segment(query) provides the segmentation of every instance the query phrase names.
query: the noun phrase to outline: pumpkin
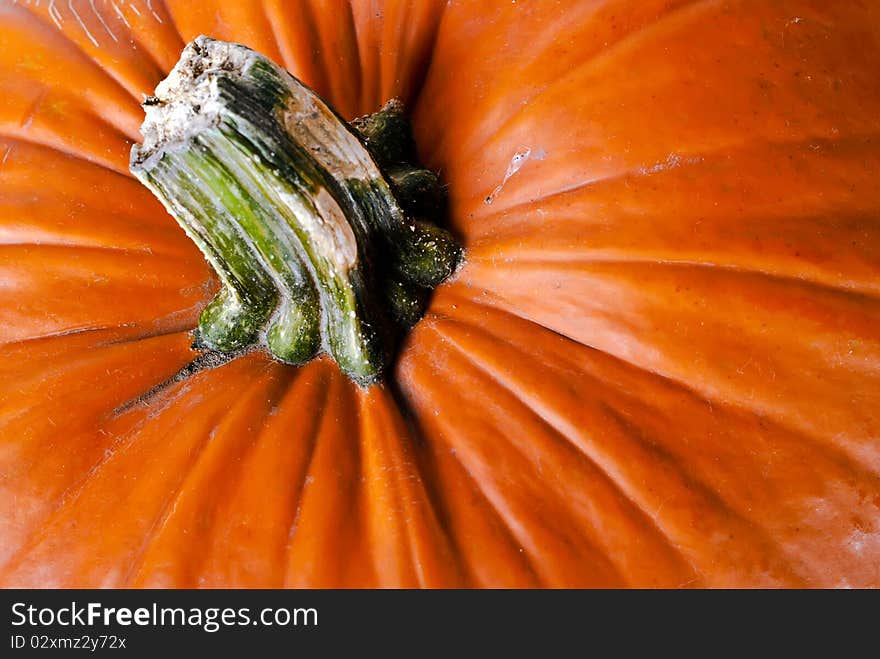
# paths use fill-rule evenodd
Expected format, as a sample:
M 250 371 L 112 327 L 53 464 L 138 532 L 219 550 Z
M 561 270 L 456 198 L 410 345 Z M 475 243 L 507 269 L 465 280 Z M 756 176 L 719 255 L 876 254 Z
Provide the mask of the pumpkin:
M 61 2 L 0 2 L 0 296 L 0 583 L 5 586 L 314 586 L 863 587 L 880 585 L 880 9 L 868 2 L 659 0 L 420 2 L 104 0 Z M 130 146 L 141 141 L 142 102 L 175 65 L 185 44 L 201 34 L 248 45 L 308 84 L 348 120 L 374 111 L 395 96 L 409 107 L 421 161 L 440 175 L 448 191 L 447 226 L 464 246 L 464 265 L 434 291 L 425 315 L 404 338 L 381 383 L 353 383 L 328 356 L 291 367 L 258 350 L 196 369 L 192 332 L 219 283 L 197 248 L 128 168 Z

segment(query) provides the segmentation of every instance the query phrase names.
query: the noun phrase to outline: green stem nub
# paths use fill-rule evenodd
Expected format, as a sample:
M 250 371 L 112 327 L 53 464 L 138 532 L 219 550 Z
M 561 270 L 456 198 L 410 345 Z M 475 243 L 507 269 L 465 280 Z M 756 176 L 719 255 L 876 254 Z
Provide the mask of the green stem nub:
M 222 288 L 200 315 L 197 344 L 226 354 L 260 344 L 281 361 L 300 365 L 323 351 L 331 355 L 348 376 L 363 385 L 379 380 L 393 351 L 394 338 L 420 318 L 430 289 L 452 273 L 460 260 L 462 251 L 450 234 L 429 221 L 442 213 L 445 197 L 437 175 L 416 166 L 413 137 L 399 101 L 391 101 L 377 113 L 348 124 L 310 89 L 261 55 L 241 45 L 199 37 L 185 48 L 179 62 L 144 105 L 143 144 L 132 147 L 131 171 L 153 191 L 203 253 L 221 280 Z

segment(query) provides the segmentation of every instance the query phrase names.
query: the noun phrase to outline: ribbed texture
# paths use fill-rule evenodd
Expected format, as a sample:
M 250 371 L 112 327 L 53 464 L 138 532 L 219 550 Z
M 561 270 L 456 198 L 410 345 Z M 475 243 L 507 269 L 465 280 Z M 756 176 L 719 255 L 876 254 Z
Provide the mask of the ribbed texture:
M 880 586 L 880 301 L 880 190 L 875 177 L 880 168 L 880 13 L 875 3 L 730 1 L 468 2 L 195 2 L 152 3 L 161 24 L 136 0 L 141 17 L 122 4 L 133 30 L 96 2 L 118 42 L 105 33 L 85 2 L 80 15 L 101 46 L 94 47 L 63 2 L 60 32 L 45 7 L 3 4 L 0 13 L 0 204 L 12 205 L 2 213 L 0 359 L 0 578 L 4 585 L 349 586 Z M 458 279 L 440 287 L 427 314 L 405 341 L 392 382 L 363 392 L 325 359 L 295 370 L 253 354 L 180 382 L 115 418 L 110 411 L 166 379 L 193 358 L 186 333 L 215 287 L 201 256 L 147 192 L 124 174 L 140 118 L 139 93 L 149 93 L 177 58 L 184 42 L 202 33 L 243 42 L 272 55 L 351 117 L 374 109 L 393 93 L 414 93 L 419 151 L 450 187 L 450 219 L 470 253 Z M 424 87 L 412 83 L 427 68 Z

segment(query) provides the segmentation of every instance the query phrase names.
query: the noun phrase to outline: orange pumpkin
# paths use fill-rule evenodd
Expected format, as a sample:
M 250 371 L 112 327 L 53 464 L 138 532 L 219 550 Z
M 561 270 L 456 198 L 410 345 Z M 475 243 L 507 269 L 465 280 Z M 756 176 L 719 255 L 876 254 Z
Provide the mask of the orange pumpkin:
M 0 1 L 0 11 L 0 584 L 8 586 L 880 586 L 880 5 L 868 2 L 620 0 L 556 2 L 164 1 Z M 198 33 L 243 43 L 267 55 L 317 90 L 347 118 L 370 112 L 396 94 L 408 100 L 422 157 L 448 184 L 450 226 L 464 243 L 466 260 L 457 277 L 439 287 L 384 384 L 360 388 L 324 358 L 297 369 L 254 352 L 141 397 L 194 359 L 190 333 L 217 284 L 199 251 L 127 168 L 143 115 L 140 105 Z

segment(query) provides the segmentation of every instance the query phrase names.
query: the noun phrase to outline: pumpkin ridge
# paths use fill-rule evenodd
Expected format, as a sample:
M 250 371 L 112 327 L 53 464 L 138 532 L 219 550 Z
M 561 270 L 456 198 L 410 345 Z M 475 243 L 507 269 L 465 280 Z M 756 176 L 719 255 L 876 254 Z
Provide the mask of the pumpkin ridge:
M 446 343 L 456 346 L 459 353 L 519 399 L 523 410 L 537 417 L 556 436 L 585 458 L 634 509 L 660 536 L 668 547 L 680 556 L 681 560 L 704 579 L 704 571 L 682 547 L 682 541 L 656 518 L 656 512 L 636 496 L 640 489 L 638 484 L 628 485 L 630 478 L 622 479 L 613 475 L 604 459 L 597 459 L 595 454 L 587 450 L 565 430 L 539 412 L 543 399 L 539 396 L 530 401 L 522 397 L 522 386 L 516 387 L 505 378 L 500 376 L 496 368 L 488 367 L 474 351 L 460 344 L 452 333 L 435 328 Z M 642 439 L 640 430 L 614 408 L 601 401 L 600 406 L 604 413 L 618 425 L 624 437 L 636 442 L 646 452 L 653 456 L 652 462 L 657 463 L 660 456 L 671 465 L 676 479 L 682 479 L 683 490 L 691 494 L 698 492 L 705 498 L 707 506 L 715 510 L 721 508 L 728 511 L 724 524 L 729 527 L 733 519 L 739 520 L 740 536 L 746 531 L 769 546 L 774 543 L 771 533 L 725 501 L 709 483 L 693 479 L 677 457 Z M 805 586 L 807 582 L 802 575 L 787 569 L 798 563 L 791 554 L 778 545 L 778 554 L 776 562 L 785 575 L 784 583 Z M 463 327 L 492 341 L 501 340 L 480 327 L 460 320 L 446 320 L 443 325 Z M 681 390 L 700 401 L 705 399 L 670 381 L 669 386 Z M 511 350 L 522 351 L 518 345 L 510 343 Z M 614 356 L 601 353 L 607 358 L 618 361 Z M 583 349 L 594 350 L 585 346 L 579 346 Z M 575 371 L 584 372 L 573 365 Z M 600 448 L 601 442 L 593 442 Z M 624 364 L 629 369 L 632 365 Z M 610 458 L 614 464 L 617 460 Z
M 109 160 L 95 158 L 92 154 L 77 151 L 71 148 L 51 132 L 39 137 L 31 133 L 27 135 L 9 131 L 7 126 L 3 126 L 0 122 L 0 139 L 11 141 L 16 141 L 51 150 L 68 157 L 84 161 L 113 173 L 131 179 L 135 177 L 125 168 L 118 168 Z
M 262 12 L 262 17 L 265 25 L 266 25 L 274 43 L 274 47 L 278 55 L 276 63 L 288 71 L 293 68 L 292 63 L 288 59 L 282 46 L 282 41 L 279 35 L 277 27 L 274 20 L 269 14 L 269 10 L 267 6 L 267 0 L 260 0 L 259 4 Z
M 377 387 L 368 391 L 361 389 L 356 392 L 361 441 L 363 456 L 362 479 L 365 484 L 365 515 L 368 519 L 367 532 L 373 538 L 371 556 L 381 586 L 425 587 L 433 581 L 433 566 L 436 562 L 431 553 L 448 553 L 448 538 L 437 522 L 436 511 L 425 489 L 425 476 L 412 452 L 411 426 L 401 431 L 396 426 L 405 422 L 398 403 L 387 388 Z M 385 556 L 390 553 L 395 555 L 393 574 L 389 575 Z M 419 542 L 419 529 L 437 543 Z M 395 548 L 388 552 L 386 536 L 394 534 Z M 398 520 L 384 512 L 391 510 L 405 511 Z M 382 522 L 370 524 L 370 520 L 387 520 Z M 396 522 L 390 532 L 387 526 Z
M 518 404 L 546 428 L 559 444 L 572 450 L 627 504 L 638 517 L 666 546 L 682 565 L 693 571 L 699 580 L 704 578 L 702 572 L 658 520 L 649 508 L 634 495 L 639 487 L 631 485 L 609 468 L 608 460 L 599 457 L 596 451 L 588 448 L 589 444 L 601 444 L 595 441 L 582 441 L 576 438 L 577 430 L 568 423 L 560 423 L 561 419 L 554 419 L 542 408 L 543 398 L 534 396 L 529 397 L 521 383 L 515 383 L 503 375 L 496 365 L 492 365 L 456 340 L 454 333 L 435 328 L 444 341 L 455 347 L 462 356 L 478 371 L 489 377 L 500 387 L 517 400 Z M 625 576 L 625 566 L 618 564 L 599 530 L 599 521 L 587 510 L 578 514 L 589 517 L 591 541 L 596 552 L 612 565 L 621 583 L 632 587 L 640 584 L 627 583 Z M 491 341 L 502 341 L 513 351 L 523 353 L 520 347 L 484 330 L 481 326 L 461 320 L 447 319 L 442 325 L 464 328 Z M 606 413 L 622 421 L 609 406 L 601 404 Z M 710 487 L 700 484 L 707 493 L 713 494 Z M 526 454 L 522 453 L 524 459 L 529 459 Z M 673 465 L 678 463 L 672 458 Z
M 218 428 L 222 426 L 224 420 L 241 408 L 251 395 L 265 386 L 269 367 L 262 369 L 257 379 L 241 392 L 233 405 L 215 418 L 209 431 L 205 432 L 183 469 L 175 486 L 168 491 L 156 515 L 144 534 L 139 547 L 134 550 L 131 560 L 120 581 L 124 586 L 131 586 L 152 544 L 173 515 L 178 501 L 183 494 L 185 486 L 204 457 L 207 448 L 212 442 Z
M 808 446 L 823 459 L 838 469 L 840 481 L 848 476 L 861 487 L 880 489 L 880 475 L 863 466 L 860 462 L 837 447 L 823 442 L 819 438 L 807 434 L 796 428 L 789 427 L 775 419 L 763 417 L 758 423 L 769 432 L 774 430 L 784 437 L 788 445 Z M 673 381 L 666 381 L 667 385 L 698 401 L 707 403 L 712 408 L 719 407 L 724 409 L 733 417 L 746 420 L 753 415 L 753 411 L 732 405 L 714 402 L 703 397 Z M 647 405 L 637 398 L 620 391 L 628 404 L 645 411 L 650 411 Z M 741 518 L 756 526 L 744 513 L 731 504 L 726 505 Z M 674 463 L 681 464 L 682 459 L 670 451 L 663 451 Z M 706 489 L 712 493 L 710 483 L 704 483 L 705 478 L 698 481 Z M 776 436 L 773 441 L 777 445 L 782 443 Z M 614 357 L 605 353 L 608 358 L 615 359 Z M 772 532 L 766 529 L 767 534 Z
M 568 78 L 577 76 L 581 70 L 593 67 L 604 58 L 616 57 L 616 49 L 628 47 L 631 41 L 641 38 L 646 30 L 654 30 L 665 26 L 666 22 L 680 18 L 682 14 L 693 13 L 698 15 L 702 10 L 707 10 L 709 5 L 720 4 L 720 0 L 676 0 L 673 6 L 669 7 L 652 21 L 635 26 L 633 30 L 620 35 L 618 39 L 609 43 L 605 42 L 577 64 L 576 68 L 566 71 L 560 79 L 542 85 L 520 102 L 523 107 L 531 104 L 543 94 L 553 90 L 554 85 L 564 84 Z M 485 150 L 492 141 L 498 137 L 519 114 L 519 104 L 514 110 L 499 118 L 494 119 L 492 130 L 487 132 L 484 138 L 465 151 L 467 155 L 475 154 Z M 437 150 L 446 150 L 441 142 Z
M 775 572 L 782 576 L 774 576 L 773 580 L 778 585 L 785 585 L 789 587 L 805 587 L 808 583 L 806 576 L 800 570 L 795 555 L 780 542 L 774 539 L 770 531 L 735 508 L 709 484 L 686 472 L 674 455 L 653 445 L 649 445 L 643 438 L 642 443 L 653 452 L 674 465 L 678 476 L 685 485 L 686 491 L 699 493 L 705 498 L 712 509 L 719 509 L 725 512 L 725 523 L 731 539 L 735 536 L 740 536 L 745 532 L 758 539 L 757 547 L 763 550 L 773 547 Z M 635 437 L 641 434 L 640 429 L 634 426 L 632 422 L 610 406 L 606 406 L 606 411 L 610 417 L 616 421 L 625 434 Z M 755 543 L 751 541 L 745 550 L 752 549 Z M 667 536 L 673 543 L 671 534 L 666 530 Z M 698 574 L 703 574 L 703 570 L 697 569 Z
M 352 3 L 345 3 L 345 8 L 343 11 L 342 21 L 345 26 L 345 34 L 350 38 L 343 40 L 351 45 L 351 58 L 354 63 L 349 69 L 355 74 L 352 76 L 346 76 L 347 80 L 352 87 L 351 97 L 356 104 L 362 97 L 364 85 L 363 82 L 363 72 L 361 68 L 361 56 L 356 24 L 354 14 L 354 8 Z
M 33 10 L 39 8 L 23 3 L 14 3 L 13 6 L 18 8 L 22 14 L 26 15 L 36 24 L 40 26 L 40 31 L 51 36 L 59 37 L 85 61 L 95 70 L 107 79 L 111 81 L 137 104 L 140 104 L 140 90 L 134 90 L 117 77 L 109 70 L 105 68 L 86 51 L 84 47 L 75 41 L 56 25 L 52 25 L 45 17 Z
M 806 440 L 819 451 L 823 452 L 833 461 L 861 477 L 867 483 L 873 483 L 880 489 L 880 467 L 874 468 L 867 464 L 856 452 L 854 448 L 835 444 L 823 443 L 821 435 L 793 420 L 782 421 L 787 413 L 777 410 L 764 410 L 750 407 L 742 402 L 725 397 L 721 394 L 704 391 L 694 383 L 686 381 L 671 374 L 660 372 L 602 348 L 581 341 L 564 333 L 521 314 L 515 305 L 504 301 L 503 296 L 494 295 L 481 298 L 481 305 L 493 310 L 510 314 L 514 317 L 529 322 L 542 329 L 562 337 L 576 345 L 599 352 L 607 357 L 683 391 L 712 406 L 724 407 L 740 415 L 755 415 L 783 431 Z M 840 294 L 835 289 L 832 294 Z
M 134 176 L 126 169 L 117 169 L 111 165 L 106 163 L 91 159 L 85 154 L 81 153 L 77 153 L 59 144 L 44 143 L 29 136 L 24 135 L 10 134 L 0 126 L 0 139 L 7 143 L 13 143 L 9 150 L 9 154 L 13 153 L 13 148 L 16 142 L 23 144 L 39 149 L 44 149 L 55 153 L 62 157 L 80 161 L 93 166 L 115 176 L 120 176 L 130 181 L 134 180 Z
M 479 476 L 466 462 L 459 447 L 446 436 L 454 434 L 445 427 L 434 433 L 435 438 L 444 442 L 444 458 L 453 462 L 462 479 L 466 481 L 470 487 L 470 494 L 467 498 L 475 508 L 474 497 L 483 502 L 491 520 L 489 524 L 496 533 L 500 531 L 524 571 L 529 577 L 530 587 L 549 588 L 553 586 L 553 580 L 545 573 L 547 561 L 541 560 L 540 553 L 528 530 L 523 528 L 515 510 L 511 511 L 507 505 L 503 493 L 496 487 L 487 488 L 482 484 Z M 418 375 L 414 374 L 411 379 L 411 385 L 418 388 L 423 395 L 429 395 L 431 391 L 430 383 L 421 381 Z M 478 586 L 491 587 L 498 585 L 491 583 L 480 583 L 480 578 L 473 576 Z M 433 441 L 429 446 L 432 453 L 438 452 L 442 449 Z M 467 564 L 468 573 L 472 574 L 481 567 Z M 444 509 L 450 505 L 444 502 Z M 509 574 L 505 581 L 510 579 Z
M 147 406 L 159 395 L 171 387 L 179 383 L 185 382 L 202 371 L 222 367 L 231 361 L 254 351 L 256 349 L 252 347 L 246 349 L 228 353 L 223 353 L 210 350 L 203 352 L 184 365 L 176 372 L 164 380 L 156 384 L 143 393 L 126 401 L 109 412 L 111 417 L 117 417 L 138 406 Z M 190 325 L 184 332 L 194 329 Z
M 299 18 L 304 21 L 304 32 L 312 41 L 312 68 L 313 78 L 309 86 L 315 89 L 321 97 L 325 98 L 331 95 L 332 89 L 332 77 L 328 72 L 325 49 L 322 38 L 324 34 L 318 28 L 311 5 L 311 0 L 299 3 L 298 9 L 300 13 Z
M 405 446 L 401 443 L 401 451 L 407 452 L 428 510 L 427 516 L 433 524 L 435 531 L 439 536 L 452 564 L 450 568 L 458 577 L 452 581 L 452 585 L 472 584 L 475 580 L 469 569 L 459 558 L 460 554 L 454 534 L 448 523 L 448 518 L 436 486 L 436 469 L 430 464 L 431 459 L 428 453 L 428 439 L 420 424 L 418 414 L 408 394 L 403 388 L 400 370 L 403 366 L 399 360 L 395 366 L 395 376 L 375 389 L 385 392 L 390 399 L 389 408 L 393 408 L 404 428 L 403 435 L 411 441 Z M 429 318 L 426 324 L 433 322 L 433 311 L 429 310 L 425 316 Z M 359 395 L 363 401 L 373 391 L 362 391 Z M 435 584 L 426 579 L 422 587 L 433 588 Z M 413 537 L 414 548 L 418 544 Z
M 816 149 L 821 149 L 848 144 L 869 146 L 872 139 L 880 139 L 880 133 L 869 132 L 835 136 L 831 135 L 800 136 L 792 139 L 771 140 L 763 138 L 744 141 L 715 144 L 710 148 L 687 152 L 678 152 L 669 155 L 675 157 L 675 168 L 704 166 L 704 160 L 721 153 L 729 158 L 731 151 L 743 150 L 750 146 L 786 147 L 809 146 Z M 666 163 L 647 163 L 643 162 L 620 170 L 566 185 L 561 188 L 545 192 L 507 205 L 493 203 L 482 218 L 490 218 L 528 209 L 535 204 L 548 202 L 574 193 L 588 191 L 595 187 L 616 183 L 625 178 L 647 177 L 664 172 L 659 167 Z
M 527 546 L 529 542 L 524 542 L 519 531 L 515 529 L 516 523 L 511 520 L 511 515 L 503 511 L 497 500 L 480 485 L 479 479 L 464 463 L 462 458 L 456 452 L 450 454 L 452 460 L 464 479 L 470 486 L 472 494 L 484 503 L 488 508 L 494 522 L 493 526 L 500 529 L 504 537 L 512 549 L 517 552 L 525 570 L 533 586 L 539 588 L 547 588 L 551 585 L 540 572 L 541 562 Z M 472 573 L 474 567 L 469 565 L 467 570 Z M 480 584 L 486 587 L 491 587 L 496 584 Z
M 161 25 L 168 25 L 176 38 L 176 50 L 179 52 L 183 48 L 187 41 L 179 27 L 177 21 L 168 4 L 167 0 L 151 0 L 151 2 L 159 2 L 158 7 L 151 5 L 149 10 L 154 20 Z M 158 65 L 157 70 L 165 74 L 170 67 L 162 65 L 157 59 Z M 129 31 L 133 33 L 135 30 L 129 27 Z M 138 102 L 142 100 L 139 97 Z
M 190 334 L 193 328 L 192 321 L 184 321 L 179 324 L 166 327 L 155 327 L 145 332 L 139 333 L 129 337 L 110 339 L 95 345 L 99 346 L 123 345 L 130 343 L 136 343 L 142 341 L 160 337 L 178 334 Z M 105 329 L 116 329 L 109 326 Z
M 281 582 L 284 588 L 290 587 L 290 570 L 289 566 L 296 544 L 296 539 L 300 517 L 302 513 L 305 489 L 311 474 L 321 433 L 321 428 L 324 423 L 324 418 L 322 414 L 321 420 L 317 422 L 311 435 L 311 441 L 309 445 L 309 455 L 305 462 L 305 467 L 301 477 L 296 480 L 300 484 L 296 496 L 296 506 L 290 521 L 284 545 L 282 575 Z M 325 383 L 324 389 L 322 410 L 327 405 L 330 385 Z
M 413 440 L 411 449 L 415 472 L 419 475 L 424 498 L 430 511 L 431 518 L 436 526 L 436 531 L 443 539 L 444 545 L 450 554 L 451 569 L 459 576 L 453 584 L 443 583 L 439 587 L 455 586 L 460 587 L 472 587 L 479 582 L 470 564 L 462 558 L 463 554 L 460 543 L 450 523 L 449 512 L 436 483 L 438 471 L 426 435 L 419 425 L 416 416 L 416 411 L 409 396 L 400 385 L 398 377 L 395 397 L 403 401 L 396 403 L 410 434 Z M 424 587 L 433 588 L 433 584 L 426 582 Z M 481 493 L 475 490 L 478 497 L 483 498 Z
M 329 371 L 328 404 L 322 412 L 315 442 L 304 481 L 285 565 L 284 587 L 295 588 L 311 583 L 314 587 L 337 588 L 351 580 L 365 587 L 376 587 L 377 575 L 364 539 L 363 497 L 364 487 L 361 479 L 362 447 L 360 443 L 356 398 L 358 386 L 333 367 Z
M 289 575 L 289 567 L 292 557 L 298 525 L 303 505 L 305 490 L 312 472 L 317 446 L 321 436 L 322 428 L 326 421 L 326 409 L 329 403 L 331 384 L 326 376 L 321 380 L 322 386 L 321 401 L 317 408 L 323 412 L 319 415 L 315 415 L 309 436 L 308 457 L 304 460 L 302 472 L 294 480 L 298 485 L 295 497 L 296 503 L 285 534 L 285 541 L 281 551 L 282 559 L 281 563 L 282 569 L 282 587 L 288 587 Z
M 615 265 L 652 268 L 689 268 L 725 272 L 746 277 L 764 278 L 785 284 L 813 288 L 822 293 L 845 296 L 874 304 L 880 303 L 880 287 L 872 282 L 852 282 L 842 281 L 829 275 L 821 278 L 821 273 L 806 273 L 800 276 L 794 273 L 768 270 L 732 263 L 714 262 L 658 257 L 629 256 L 622 254 L 615 256 L 590 256 L 583 252 L 579 256 L 573 257 L 569 254 L 559 258 L 550 258 L 546 256 L 514 256 L 511 260 L 518 268 L 539 268 L 550 265 L 563 266 L 575 270 L 590 266 Z M 477 248 L 469 246 L 469 261 L 489 265 L 493 257 L 480 256 Z
M 141 39 L 138 30 L 133 29 L 124 16 L 120 14 L 120 18 L 123 22 L 122 28 L 126 33 L 125 35 L 131 44 L 134 52 L 141 53 L 144 58 L 151 64 L 153 69 L 156 73 L 157 79 L 167 72 L 167 68 L 159 58 L 155 51 Z M 139 88 L 134 96 L 135 99 L 138 104 L 142 103 L 143 90 Z M 172 21 L 172 26 L 179 41 L 180 49 L 182 49 L 184 42 Z
M 412 106 L 414 123 L 418 124 L 418 119 L 423 105 L 431 102 L 430 94 L 425 93 L 425 87 L 430 77 L 432 68 L 434 64 L 440 34 L 448 3 L 445 2 L 439 5 L 436 18 L 433 22 L 430 39 L 420 63 L 414 70 L 412 76 L 413 82 L 406 99 L 407 103 Z M 424 154 L 420 151 L 423 161 L 427 161 Z
M 143 569 L 151 551 L 177 513 L 185 499 L 197 496 L 186 492 L 187 484 L 201 476 L 198 472 L 203 467 L 211 471 L 210 466 L 204 467 L 210 456 L 211 449 L 224 450 L 223 443 L 228 444 L 238 438 L 231 438 L 226 426 L 248 412 L 252 398 L 260 400 L 260 406 L 264 411 L 263 417 L 254 419 L 259 426 L 271 409 L 273 403 L 281 399 L 290 385 L 290 378 L 279 372 L 275 364 L 267 362 L 260 370 L 253 382 L 239 392 L 239 397 L 232 406 L 216 419 L 212 429 L 205 434 L 204 442 L 200 445 L 183 471 L 178 485 L 170 492 L 156 519 L 144 536 L 142 545 L 136 552 L 121 583 L 131 587 L 145 587 Z M 202 570 L 207 559 L 206 552 L 200 552 L 186 568 L 193 578 Z M 224 480 L 222 488 L 231 489 L 242 476 L 242 465 L 238 464 L 232 483 Z M 261 439 L 258 433 L 240 442 L 251 448 Z M 212 523 L 216 526 L 217 504 L 216 500 L 210 508 Z M 193 583 L 198 583 L 198 579 L 193 579 Z
M 53 503 L 44 513 L 39 524 L 26 535 L 6 561 L 0 564 L 0 582 L 8 584 L 16 584 L 20 587 L 26 587 L 30 582 L 11 582 L 8 576 L 21 566 L 31 552 L 49 539 L 51 526 L 59 520 L 70 506 L 75 504 L 85 492 L 90 483 L 103 467 L 114 459 L 117 453 L 131 447 L 137 440 L 137 430 L 149 422 L 149 416 L 139 420 L 136 426 L 116 437 L 114 441 L 90 467 L 63 489 L 54 499 Z M 166 410 L 175 400 L 165 400 Z M 96 433 L 104 432 L 103 428 L 97 428 Z
M 31 336 L 24 338 L 0 341 L 0 348 L 5 349 L 21 346 L 34 342 L 49 341 L 58 338 L 93 332 L 99 332 L 116 329 L 120 329 L 125 326 L 119 325 L 117 326 L 104 326 L 82 327 L 58 331 L 43 335 Z

